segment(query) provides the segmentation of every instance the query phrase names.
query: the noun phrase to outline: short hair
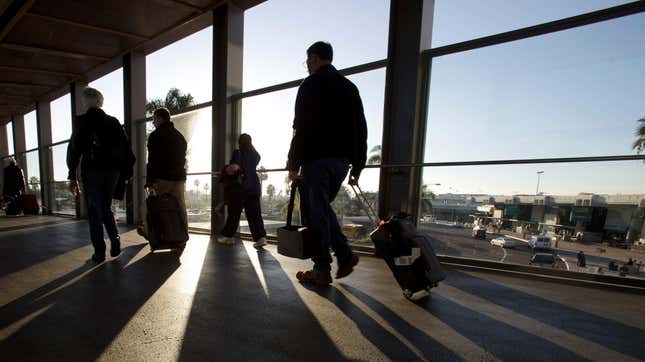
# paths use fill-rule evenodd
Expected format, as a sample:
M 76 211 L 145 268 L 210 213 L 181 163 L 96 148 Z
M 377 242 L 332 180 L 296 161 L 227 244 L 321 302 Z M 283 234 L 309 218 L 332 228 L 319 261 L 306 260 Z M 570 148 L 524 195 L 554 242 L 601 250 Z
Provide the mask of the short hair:
M 333 49 L 330 43 L 321 41 L 318 41 L 313 44 L 307 49 L 307 55 L 316 54 L 321 60 L 327 60 L 331 62 L 333 59 Z
M 253 149 L 252 140 L 251 136 L 248 134 L 244 133 L 239 136 L 238 140 L 238 144 L 241 150 L 242 149 Z
M 90 87 L 86 87 L 82 93 L 83 101 L 86 107 L 101 107 L 103 103 L 104 99 L 102 93 L 96 89 Z
M 153 117 L 159 117 L 166 121 L 170 121 L 171 116 L 170 115 L 170 111 L 165 107 L 160 107 L 162 108 L 157 108 L 153 113 Z

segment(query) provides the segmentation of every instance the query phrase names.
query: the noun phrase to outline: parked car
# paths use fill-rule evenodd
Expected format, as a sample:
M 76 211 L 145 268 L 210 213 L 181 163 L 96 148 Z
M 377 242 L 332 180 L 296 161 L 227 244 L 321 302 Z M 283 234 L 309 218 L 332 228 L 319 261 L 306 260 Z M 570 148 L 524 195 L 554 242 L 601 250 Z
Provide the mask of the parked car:
M 482 226 L 477 225 L 472 229 L 472 233 L 471 234 L 473 238 L 478 239 L 486 239 L 486 228 Z
M 507 237 L 499 237 L 495 238 L 490 241 L 491 245 L 496 246 L 498 246 L 504 248 L 513 248 L 517 245 L 518 241 L 514 239 Z
M 531 237 L 528 241 L 528 245 L 529 247 L 532 251 L 537 249 L 548 250 L 552 249 L 552 246 L 551 237 L 547 236 L 531 236 Z
M 549 253 L 535 253 L 531 258 L 529 262 L 530 265 L 546 266 L 550 266 L 554 268 L 556 267 L 556 259 L 554 255 Z

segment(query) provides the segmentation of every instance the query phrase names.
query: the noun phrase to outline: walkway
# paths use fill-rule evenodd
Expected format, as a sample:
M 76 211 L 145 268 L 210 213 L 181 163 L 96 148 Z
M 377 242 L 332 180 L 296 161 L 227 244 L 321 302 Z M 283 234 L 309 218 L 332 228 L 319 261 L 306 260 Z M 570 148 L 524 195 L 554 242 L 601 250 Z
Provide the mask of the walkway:
M 582 360 L 625 361 L 642 359 L 645 354 L 645 329 L 644 296 L 450 268 L 447 280 L 434 290 L 431 297 L 416 304 L 405 300 L 383 261 L 364 256 L 354 274 L 324 290 L 309 289 L 296 282 L 293 274 L 310 263 L 281 257 L 273 246 L 258 254 L 248 242 L 231 247 L 211 243 L 206 235 L 192 235 L 185 251 L 149 253 L 149 249 L 134 230 L 123 229 L 124 251 L 120 257 L 98 265 L 85 262 L 91 253 L 85 222 L 50 217 L 0 218 L 0 361 L 45 360 L 49 361 L 90 360 L 126 361 L 171 360 L 193 361 L 378 360 L 486 361 L 490 360 L 573 361 Z

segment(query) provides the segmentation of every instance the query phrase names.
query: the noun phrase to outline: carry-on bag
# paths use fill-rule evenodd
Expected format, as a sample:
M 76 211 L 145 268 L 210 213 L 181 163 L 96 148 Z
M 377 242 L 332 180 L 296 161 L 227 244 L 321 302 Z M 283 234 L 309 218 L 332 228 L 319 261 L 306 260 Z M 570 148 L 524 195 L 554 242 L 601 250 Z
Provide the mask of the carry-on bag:
M 147 213 L 147 221 L 148 225 L 147 236 L 152 251 L 160 249 L 169 249 L 184 248 L 186 243 L 189 238 L 187 227 L 183 222 L 182 213 L 179 202 L 173 195 L 166 193 L 159 195 L 153 190 L 150 190 L 146 199 Z
M 412 221 L 411 216 L 401 213 L 381 223 L 377 229 L 372 232 L 370 236 L 375 245 L 376 254 L 384 259 L 403 291 L 405 298 L 411 298 L 416 293 L 424 290 L 429 292 L 432 287 L 436 287 L 439 281 L 445 279 L 445 274 L 427 236 L 417 230 Z
M 5 196 L 5 211 L 6 215 L 11 216 L 15 216 L 20 215 L 21 211 L 20 207 L 20 203 L 19 196 L 17 195 L 15 196 Z
M 282 227 L 277 230 L 278 246 L 278 253 L 290 257 L 302 259 L 308 259 L 316 255 L 320 249 L 320 245 L 312 240 L 310 229 L 306 227 L 292 224 L 292 217 L 294 209 L 295 197 L 296 190 L 299 186 L 297 182 L 292 182 L 287 217 L 286 226 Z
M 24 194 L 20 196 L 20 202 L 22 210 L 25 215 L 29 214 L 30 215 L 39 215 L 39 205 L 37 200 L 36 195 L 30 194 Z

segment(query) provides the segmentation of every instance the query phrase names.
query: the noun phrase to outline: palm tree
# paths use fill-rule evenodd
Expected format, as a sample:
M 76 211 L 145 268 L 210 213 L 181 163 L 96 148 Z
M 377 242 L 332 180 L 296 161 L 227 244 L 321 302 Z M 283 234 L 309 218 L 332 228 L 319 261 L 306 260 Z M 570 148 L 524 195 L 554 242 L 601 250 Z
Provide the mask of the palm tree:
M 641 151 L 645 151 L 645 117 L 638 120 L 640 124 L 637 128 L 636 132 L 637 140 L 634 142 L 633 147 L 637 152 L 639 155 Z
M 375 145 L 370 151 L 370 155 L 367 161 L 367 164 L 373 165 L 374 164 L 380 164 L 381 162 L 381 152 L 382 150 L 381 145 Z
M 268 178 L 268 175 L 265 167 L 261 166 L 258 171 L 258 176 L 260 183 L 260 190 L 262 190 L 263 182 L 264 180 L 265 182 Z
M 181 113 L 187 108 L 194 105 L 194 100 L 193 96 L 189 93 L 182 93 L 179 89 L 175 88 L 171 88 L 167 93 L 167 94 L 164 100 L 158 98 L 149 100 L 146 104 L 146 110 L 149 115 L 153 113 L 155 109 L 163 107 L 167 107 L 171 114 L 176 114 Z

